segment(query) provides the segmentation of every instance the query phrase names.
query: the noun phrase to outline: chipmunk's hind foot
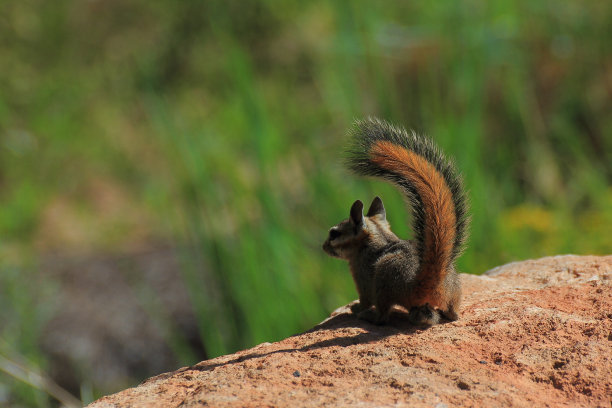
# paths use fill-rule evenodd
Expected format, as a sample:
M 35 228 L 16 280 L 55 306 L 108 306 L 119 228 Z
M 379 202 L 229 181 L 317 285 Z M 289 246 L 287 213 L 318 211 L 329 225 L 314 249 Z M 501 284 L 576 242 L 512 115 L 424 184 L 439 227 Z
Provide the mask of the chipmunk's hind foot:
M 408 318 L 410 322 L 414 325 L 423 326 L 431 326 L 439 323 L 440 319 L 440 314 L 437 310 L 431 307 L 428 303 L 422 306 L 415 306 L 410 309 Z

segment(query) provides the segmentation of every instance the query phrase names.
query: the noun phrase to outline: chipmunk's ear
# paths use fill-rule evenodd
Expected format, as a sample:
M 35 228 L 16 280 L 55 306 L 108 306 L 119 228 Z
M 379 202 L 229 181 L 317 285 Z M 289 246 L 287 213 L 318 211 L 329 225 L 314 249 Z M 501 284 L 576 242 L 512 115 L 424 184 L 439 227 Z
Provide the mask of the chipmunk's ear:
M 386 212 L 382 201 L 380 197 L 376 196 L 372 202 L 367 214 L 368 217 L 378 216 L 383 220 L 387 219 L 386 218 Z
M 363 214 L 363 204 L 360 200 L 356 200 L 353 204 L 350 211 L 350 221 L 354 224 L 356 228 L 361 228 L 365 223 L 365 222 Z

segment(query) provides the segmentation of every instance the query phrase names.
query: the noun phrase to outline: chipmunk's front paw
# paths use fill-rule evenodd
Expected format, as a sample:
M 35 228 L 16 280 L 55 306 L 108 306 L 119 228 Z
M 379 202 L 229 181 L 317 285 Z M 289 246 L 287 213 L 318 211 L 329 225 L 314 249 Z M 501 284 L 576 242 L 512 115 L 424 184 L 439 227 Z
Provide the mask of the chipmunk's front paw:
M 359 302 L 351 305 L 350 308 L 353 314 L 359 314 L 359 313 L 368 309 L 372 306 L 371 305 L 367 305 L 360 301 Z
M 388 322 L 389 318 L 389 314 L 382 314 L 376 309 L 371 308 L 362 311 L 356 315 L 358 318 L 369 322 L 378 325 L 382 325 Z

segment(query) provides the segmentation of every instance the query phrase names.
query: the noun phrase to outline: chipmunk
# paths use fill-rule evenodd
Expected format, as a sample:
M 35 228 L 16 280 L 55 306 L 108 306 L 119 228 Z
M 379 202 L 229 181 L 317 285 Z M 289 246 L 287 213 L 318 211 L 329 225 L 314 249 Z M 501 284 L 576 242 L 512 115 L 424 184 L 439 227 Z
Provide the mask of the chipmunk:
M 457 320 L 461 295 L 460 280 L 453 264 L 462 251 L 468 234 L 469 219 L 467 215 L 468 205 L 461 178 L 450 161 L 446 159 L 431 139 L 411 133 L 381 120 L 371 118 L 356 122 L 352 130 L 352 143 L 349 147 L 347 161 L 348 167 L 359 175 L 379 177 L 392 183 L 404 193 L 412 210 L 414 241 L 401 240 L 391 231 L 382 200 L 378 197 L 374 198 L 366 215 L 363 215 L 363 203 L 358 200 L 351 206 L 349 218 L 332 227 L 322 249 L 331 256 L 347 260 L 359 295 L 359 302 L 350 307 L 359 318 L 378 324 L 387 323 L 392 305 L 401 305 L 408 310 L 411 323 L 419 325 L 432 325 L 438 323 L 441 316 L 449 320 Z

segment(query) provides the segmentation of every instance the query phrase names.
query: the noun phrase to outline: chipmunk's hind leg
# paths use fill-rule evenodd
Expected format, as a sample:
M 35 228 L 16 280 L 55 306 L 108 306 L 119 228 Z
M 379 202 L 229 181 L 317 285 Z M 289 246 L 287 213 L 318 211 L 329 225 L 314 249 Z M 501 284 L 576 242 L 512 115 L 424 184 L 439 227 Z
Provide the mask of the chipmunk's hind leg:
M 425 305 L 412 307 L 409 312 L 409 320 L 412 324 L 420 326 L 431 326 L 439 323 L 440 317 L 440 313 L 435 309 L 427 303 Z
M 455 284 L 452 291 L 452 296 L 447 305 L 447 310 L 440 310 L 440 314 L 446 319 L 453 321 L 457 320 L 459 317 L 458 312 L 459 304 L 460 306 L 461 292 L 460 287 L 458 282 L 458 278 L 455 278 Z
M 445 311 L 439 311 L 440 315 L 446 319 L 452 321 L 458 320 L 459 319 L 459 315 L 458 314 L 455 310 L 454 307 L 450 307 L 449 310 Z

